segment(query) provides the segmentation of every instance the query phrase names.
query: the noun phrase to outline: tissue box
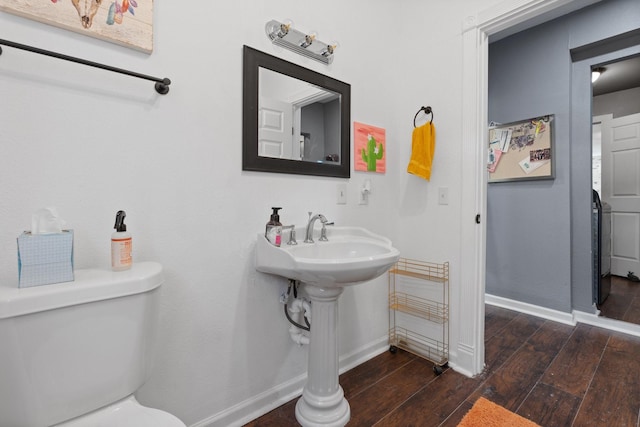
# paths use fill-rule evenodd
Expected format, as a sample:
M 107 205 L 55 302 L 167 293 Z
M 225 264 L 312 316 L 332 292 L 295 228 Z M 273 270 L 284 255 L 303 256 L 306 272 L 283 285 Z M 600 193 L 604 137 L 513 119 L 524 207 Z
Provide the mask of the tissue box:
M 73 230 L 64 230 L 60 233 L 42 234 L 32 234 L 26 231 L 17 238 L 18 254 L 19 286 L 21 288 L 72 281 L 74 280 L 73 263 Z

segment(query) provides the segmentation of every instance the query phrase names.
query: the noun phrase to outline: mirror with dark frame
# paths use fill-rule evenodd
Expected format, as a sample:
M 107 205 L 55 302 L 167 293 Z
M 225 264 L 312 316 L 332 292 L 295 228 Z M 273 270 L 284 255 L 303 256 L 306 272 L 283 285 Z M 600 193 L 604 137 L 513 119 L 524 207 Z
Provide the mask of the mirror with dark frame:
M 332 78 L 254 49 L 244 45 L 243 80 L 243 170 L 350 178 L 350 85 Z

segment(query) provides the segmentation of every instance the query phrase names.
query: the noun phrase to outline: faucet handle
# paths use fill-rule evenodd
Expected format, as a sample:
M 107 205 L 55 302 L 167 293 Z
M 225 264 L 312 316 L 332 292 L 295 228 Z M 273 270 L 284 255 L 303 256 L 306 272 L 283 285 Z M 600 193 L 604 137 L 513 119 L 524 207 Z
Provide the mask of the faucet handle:
M 297 245 L 296 237 L 295 226 L 292 226 L 288 242 L 286 243 L 289 245 Z
M 290 230 L 289 241 L 288 239 L 287 245 L 297 245 L 295 227 L 295 225 L 290 225 L 286 226 L 281 227 L 283 231 L 286 230 Z
M 328 241 L 328 239 L 326 233 L 326 226 L 331 226 L 335 224 L 335 222 L 331 221 L 333 222 L 323 222 L 322 224 L 321 235 L 319 240 L 322 241 Z

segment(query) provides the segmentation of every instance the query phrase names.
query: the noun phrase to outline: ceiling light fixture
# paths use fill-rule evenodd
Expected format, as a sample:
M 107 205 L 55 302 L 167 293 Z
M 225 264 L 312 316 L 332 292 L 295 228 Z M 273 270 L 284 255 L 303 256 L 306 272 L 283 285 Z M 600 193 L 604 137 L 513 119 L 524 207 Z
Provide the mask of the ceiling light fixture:
M 592 70 L 592 76 L 591 80 L 594 84 L 605 70 L 605 68 L 603 67 L 597 67 L 593 69 Z
M 265 30 L 267 35 L 273 44 L 288 49 L 301 55 L 315 60 L 328 65 L 332 63 L 335 49 L 339 46 L 337 42 L 326 43 L 318 40 L 316 32 L 310 32 L 306 34 L 294 29 L 292 23 L 288 20 L 283 23 L 273 20 L 266 23 Z

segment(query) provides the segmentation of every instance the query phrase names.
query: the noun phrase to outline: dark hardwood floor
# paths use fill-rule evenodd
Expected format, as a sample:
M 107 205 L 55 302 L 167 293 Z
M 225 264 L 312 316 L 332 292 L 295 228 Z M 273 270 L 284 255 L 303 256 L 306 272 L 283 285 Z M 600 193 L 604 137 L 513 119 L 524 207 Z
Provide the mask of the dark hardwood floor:
M 602 316 L 635 324 L 640 324 L 640 282 L 633 282 L 625 277 L 615 276 L 611 276 L 611 290 L 609 296 L 599 308 Z
M 589 426 L 628 427 L 639 425 L 640 396 L 640 339 L 582 324 L 573 327 L 512 311 L 487 305 L 485 330 L 486 370 L 476 378 L 468 378 L 449 369 L 439 376 L 435 376 L 430 362 L 401 350 L 394 354 L 386 352 L 341 375 L 340 382 L 351 407 L 350 426 L 432 426 L 455 427 L 478 398 L 482 396 L 545 427 Z M 298 426 L 294 416 L 296 399 L 245 425 L 253 427 L 276 427 Z

